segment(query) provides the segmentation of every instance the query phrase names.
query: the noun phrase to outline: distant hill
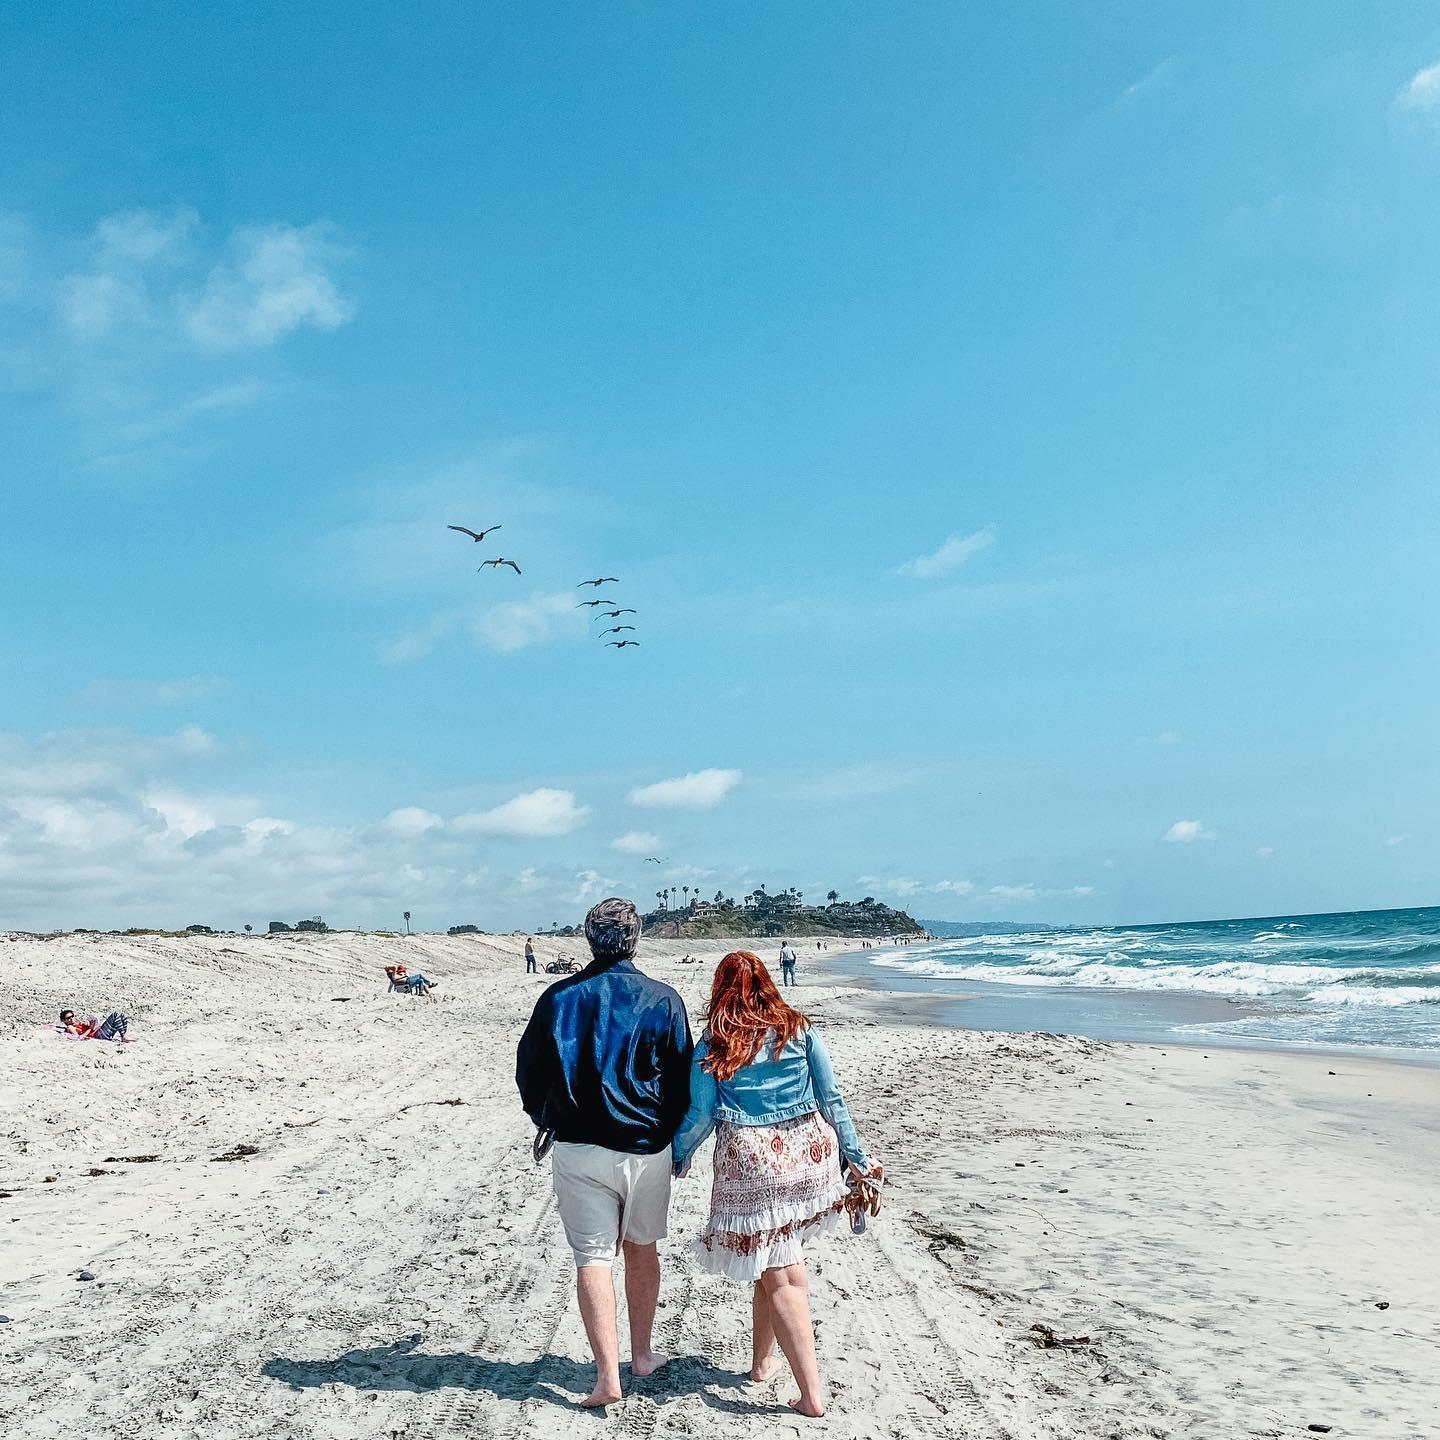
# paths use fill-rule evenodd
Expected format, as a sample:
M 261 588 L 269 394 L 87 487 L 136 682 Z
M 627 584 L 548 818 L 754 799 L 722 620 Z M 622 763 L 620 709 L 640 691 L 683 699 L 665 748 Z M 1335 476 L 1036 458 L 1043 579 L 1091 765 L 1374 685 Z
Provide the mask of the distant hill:
M 740 903 L 721 896 L 715 901 L 697 901 L 676 909 L 659 909 L 644 916 L 645 934 L 706 939 L 761 935 L 827 936 L 875 938 L 924 935 L 924 927 L 911 916 L 868 897 L 860 901 L 836 901 L 820 907 L 801 904 L 795 891 L 771 895 L 759 890 Z

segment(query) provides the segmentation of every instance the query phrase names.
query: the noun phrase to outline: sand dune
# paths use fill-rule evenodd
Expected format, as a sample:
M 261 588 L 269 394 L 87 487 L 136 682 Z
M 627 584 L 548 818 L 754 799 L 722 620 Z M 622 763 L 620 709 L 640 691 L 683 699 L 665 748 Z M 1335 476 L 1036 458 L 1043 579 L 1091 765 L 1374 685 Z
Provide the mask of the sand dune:
M 0 1314 L 0 1427 L 9 1436 L 339 1437 L 644 1435 L 1069 1437 L 1306 1435 L 1312 1423 L 1371 1440 L 1436 1434 L 1440 1272 L 1430 1234 L 1440 1157 L 1437 1072 L 1351 1061 L 1121 1047 L 1047 1036 L 989 1036 L 895 1021 L 900 1004 L 821 980 L 802 946 L 803 1000 L 825 1027 L 865 1141 L 896 1176 L 887 1210 L 868 1236 L 818 1247 L 812 1287 L 832 1414 L 818 1427 L 784 1409 L 789 1383 L 743 1384 L 745 1297 L 688 1261 L 708 1195 L 708 1162 L 676 1193 L 659 1325 L 677 1359 L 602 1418 L 575 1409 L 589 1379 L 567 1252 L 512 1086 L 514 1040 L 544 977 L 525 976 L 513 938 L 337 936 L 0 939 Z M 33 1028 L 64 1004 L 129 1010 L 138 1042 L 123 1049 L 63 1041 Z M 680 965 L 681 942 L 646 942 L 641 959 L 697 1005 L 710 965 Z M 438 1003 L 385 995 L 379 967 L 398 955 L 444 982 Z M 1035 1324 L 1088 1343 L 1042 1350 L 1031 1342 Z

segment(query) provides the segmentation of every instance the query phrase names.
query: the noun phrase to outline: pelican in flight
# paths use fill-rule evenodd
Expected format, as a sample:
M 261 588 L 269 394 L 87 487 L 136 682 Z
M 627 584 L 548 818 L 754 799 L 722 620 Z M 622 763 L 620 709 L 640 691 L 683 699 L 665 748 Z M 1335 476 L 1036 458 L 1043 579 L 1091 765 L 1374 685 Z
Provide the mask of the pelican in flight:
M 618 583 L 618 577 L 610 576 L 604 576 L 578 583 L 577 588 L 581 588 L 585 586 L 597 587 L 605 583 Z
M 646 857 L 644 863 L 654 863 L 661 866 L 665 861 L 656 857 Z
M 574 608 L 593 608 L 599 606 L 604 606 L 610 603 L 608 600 L 597 599 L 578 603 Z
M 600 632 L 601 636 L 611 633 L 618 633 L 628 630 L 633 631 L 637 628 L 632 625 L 622 625 L 612 627 L 604 631 Z
M 488 567 L 510 566 L 514 571 L 518 575 L 522 573 L 517 563 L 510 559 L 497 557 L 481 563 L 481 569 Z
M 607 612 L 602 618 L 616 619 L 625 614 L 635 614 L 638 612 L 633 608 L 618 608 Z
M 484 540 L 486 536 L 503 527 L 500 525 L 493 526 L 476 533 L 467 527 L 458 525 L 448 525 L 447 528 L 470 536 L 474 542 L 478 543 Z
M 618 642 L 607 642 L 607 648 L 624 648 L 628 646 L 639 646 L 641 642 L 626 639 Z

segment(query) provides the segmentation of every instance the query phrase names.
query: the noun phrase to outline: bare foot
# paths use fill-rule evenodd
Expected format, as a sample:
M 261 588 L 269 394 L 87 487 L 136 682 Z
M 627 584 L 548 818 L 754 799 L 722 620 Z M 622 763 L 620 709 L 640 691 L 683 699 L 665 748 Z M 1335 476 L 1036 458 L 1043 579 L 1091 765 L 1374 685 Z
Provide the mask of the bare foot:
M 758 1383 L 764 1383 L 770 1381 L 780 1372 L 783 1363 L 780 1357 L 772 1355 L 760 1361 L 751 1369 L 750 1376 L 751 1380 Z
M 810 1418 L 822 1418 L 825 1413 L 824 1406 L 816 1402 L 808 1402 L 801 1396 L 788 1402 L 790 1407 L 799 1413 Z
M 631 1363 L 632 1373 L 639 1378 L 646 1378 L 652 1374 L 668 1362 L 673 1357 L 663 1352 L 648 1351 L 633 1355 Z
M 612 1383 L 597 1383 L 596 1387 L 589 1396 L 579 1403 L 586 1408 L 602 1408 L 610 1404 L 619 1402 L 622 1398 L 622 1393 L 618 1382 Z

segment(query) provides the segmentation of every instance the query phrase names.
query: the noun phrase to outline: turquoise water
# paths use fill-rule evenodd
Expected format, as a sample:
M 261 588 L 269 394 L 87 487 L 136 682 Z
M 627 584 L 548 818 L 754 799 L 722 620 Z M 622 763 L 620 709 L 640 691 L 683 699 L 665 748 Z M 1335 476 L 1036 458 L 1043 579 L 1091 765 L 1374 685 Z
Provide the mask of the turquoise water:
M 967 991 L 994 1012 L 1026 1020 L 981 1028 L 1065 1029 L 1113 1038 L 1231 1039 L 1288 1046 L 1386 1048 L 1440 1052 L 1440 907 L 1128 927 L 1049 930 L 948 940 L 865 955 L 872 977 L 882 984 L 898 979 L 906 990 Z M 1084 1026 L 1044 1022 L 1049 1017 L 1086 1017 Z

